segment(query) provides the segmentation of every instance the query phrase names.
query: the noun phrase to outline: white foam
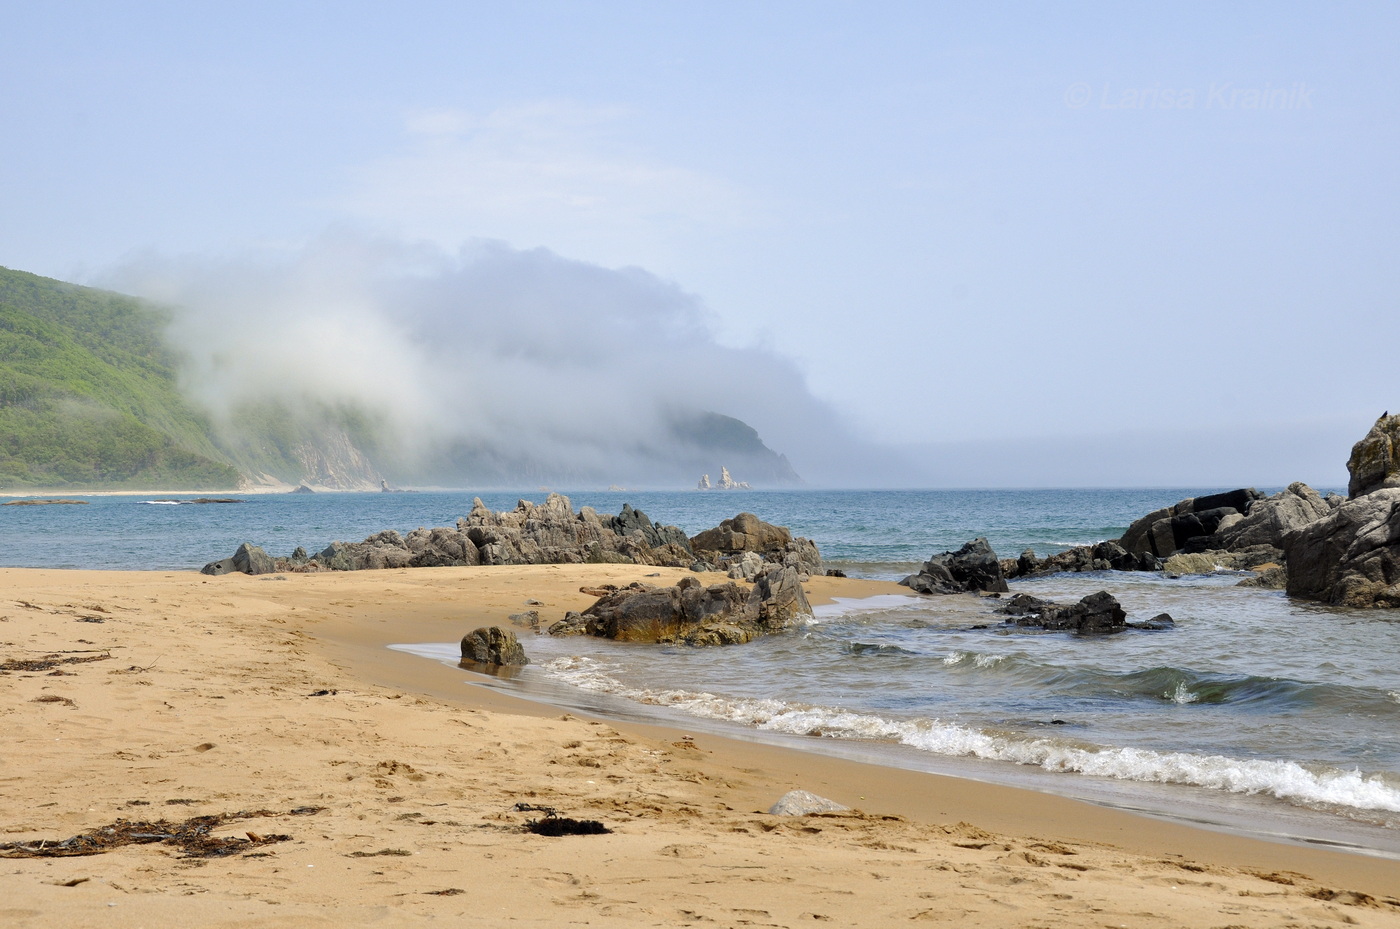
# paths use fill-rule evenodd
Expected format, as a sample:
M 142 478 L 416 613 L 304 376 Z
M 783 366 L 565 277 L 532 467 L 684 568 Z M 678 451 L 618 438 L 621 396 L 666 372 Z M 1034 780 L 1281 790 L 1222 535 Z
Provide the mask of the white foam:
M 671 707 L 697 716 L 728 721 L 763 730 L 793 734 L 896 742 L 939 755 L 971 757 L 1036 766 L 1050 771 L 1153 783 L 1180 784 L 1243 794 L 1262 794 L 1305 805 L 1326 805 L 1400 813 L 1400 789 L 1379 776 L 1332 768 L 1313 769 L 1293 761 L 1230 758 L 1225 756 L 1147 750 L 1128 747 L 1109 748 L 1062 740 L 980 730 L 932 719 L 898 720 L 836 708 L 795 704 L 773 699 L 738 699 L 678 689 L 654 691 L 627 686 L 606 672 L 611 669 L 589 657 L 556 658 L 542 666 L 546 672 L 582 689 L 615 695 L 646 704 Z M 1196 697 L 1178 684 L 1179 702 L 1189 702 Z M 952 653 L 944 662 L 965 661 L 966 653 Z M 1001 656 L 977 656 L 995 661 Z
M 1192 692 L 1187 688 L 1184 681 L 1179 681 L 1174 690 L 1163 694 L 1164 698 L 1169 700 L 1174 703 L 1182 705 L 1197 702 L 1200 696 Z
M 816 622 L 833 619 L 856 613 L 924 608 L 925 602 L 911 594 L 910 595 L 892 594 L 882 594 L 865 598 L 834 598 L 832 603 L 824 604 L 813 607 L 813 615 Z

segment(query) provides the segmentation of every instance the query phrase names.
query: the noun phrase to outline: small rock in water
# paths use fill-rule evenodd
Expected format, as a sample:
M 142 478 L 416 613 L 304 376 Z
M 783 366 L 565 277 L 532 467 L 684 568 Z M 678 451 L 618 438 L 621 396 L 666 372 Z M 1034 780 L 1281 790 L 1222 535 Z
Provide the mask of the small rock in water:
M 800 816 L 815 813 L 846 811 L 848 807 L 804 790 L 793 790 L 784 795 L 767 811 L 772 815 Z

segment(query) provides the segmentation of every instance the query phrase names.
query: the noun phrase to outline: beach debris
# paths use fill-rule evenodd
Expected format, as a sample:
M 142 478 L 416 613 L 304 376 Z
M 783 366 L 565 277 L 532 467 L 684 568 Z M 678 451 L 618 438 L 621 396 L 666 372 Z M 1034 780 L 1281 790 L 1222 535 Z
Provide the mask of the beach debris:
M 182 822 L 117 820 L 108 825 L 62 840 L 45 839 L 37 841 L 0 843 L 0 858 L 46 858 L 86 856 L 100 854 L 129 845 L 158 843 L 179 848 L 184 858 L 207 858 L 234 855 L 254 848 L 290 840 L 290 835 L 245 832 L 244 837 L 212 835 L 213 830 L 228 823 L 258 818 L 288 815 L 268 810 L 259 810 L 192 817 Z M 300 808 L 319 812 L 320 808 Z
M 386 856 L 397 856 L 408 857 L 413 855 L 413 852 L 404 849 L 392 848 L 384 848 L 377 851 L 371 852 L 358 851 L 349 853 L 345 857 L 360 858 L 364 858 Z
M 38 659 L 7 659 L 0 662 L 0 672 L 21 671 L 37 672 L 42 671 L 48 671 L 63 665 L 92 662 L 112 658 L 110 651 L 95 655 L 91 654 L 70 655 L 65 658 L 62 653 L 52 653 Z
M 530 663 L 514 632 L 496 626 L 477 628 L 466 635 L 461 641 L 462 662 L 499 666 L 522 666 Z
M 309 697 L 315 697 L 336 695 L 338 691 L 334 689 L 321 689 L 306 695 Z
M 918 573 L 904 578 L 898 583 L 920 593 L 931 594 L 947 594 L 969 592 L 1007 592 L 1008 588 L 1002 567 L 986 538 L 980 537 L 967 543 L 956 552 L 944 552 L 933 556 L 925 562 Z
M 849 807 L 805 790 L 796 789 L 785 794 L 767 811 L 770 815 L 793 816 L 802 816 L 815 813 L 837 812 L 849 810 Z
M 581 820 L 560 816 L 554 807 L 522 802 L 514 805 L 513 809 L 518 812 L 541 812 L 544 818 L 527 820 L 523 828 L 533 834 L 554 837 L 573 835 L 586 835 L 611 834 L 612 831 L 597 820 Z

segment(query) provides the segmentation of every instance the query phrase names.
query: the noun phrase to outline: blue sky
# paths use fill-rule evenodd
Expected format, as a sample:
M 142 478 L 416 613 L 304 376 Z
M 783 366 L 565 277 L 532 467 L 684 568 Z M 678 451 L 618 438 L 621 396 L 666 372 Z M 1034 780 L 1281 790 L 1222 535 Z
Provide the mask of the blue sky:
M 70 280 L 107 282 L 132 265 L 198 256 L 201 266 L 253 252 L 294 254 L 332 229 L 451 253 L 482 238 L 610 269 L 640 268 L 685 293 L 714 343 L 770 356 L 798 373 L 794 389 L 830 412 L 828 444 L 820 418 L 794 420 L 782 396 L 728 396 L 727 407 L 815 472 L 849 444 L 898 448 L 903 470 L 888 480 L 944 485 L 1344 483 L 1346 451 L 1383 409 L 1400 407 L 1390 354 L 1400 335 L 1397 162 L 1400 140 L 1400 6 L 1267 4 L 1079 5 L 525 3 L 143 4 L 3 4 L 8 46 L 0 62 L 0 264 Z

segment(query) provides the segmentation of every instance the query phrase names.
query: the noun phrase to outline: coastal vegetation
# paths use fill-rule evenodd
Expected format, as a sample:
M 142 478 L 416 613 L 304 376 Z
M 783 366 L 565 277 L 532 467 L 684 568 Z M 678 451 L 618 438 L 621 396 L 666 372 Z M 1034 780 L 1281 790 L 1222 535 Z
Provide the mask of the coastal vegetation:
M 209 422 L 183 398 L 178 385 L 178 359 L 160 337 L 166 321 L 158 310 L 123 296 L 0 268 L 0 463 L 0 488 L 87 486 L 194 488 L 233 488 L 239 483 L 239 473 L 211 440 Z

